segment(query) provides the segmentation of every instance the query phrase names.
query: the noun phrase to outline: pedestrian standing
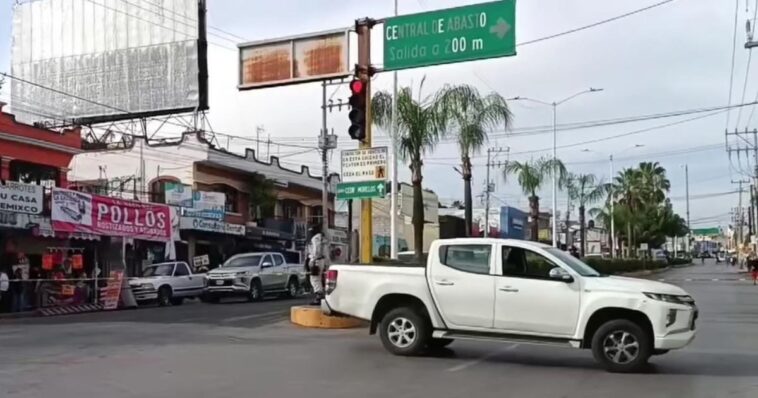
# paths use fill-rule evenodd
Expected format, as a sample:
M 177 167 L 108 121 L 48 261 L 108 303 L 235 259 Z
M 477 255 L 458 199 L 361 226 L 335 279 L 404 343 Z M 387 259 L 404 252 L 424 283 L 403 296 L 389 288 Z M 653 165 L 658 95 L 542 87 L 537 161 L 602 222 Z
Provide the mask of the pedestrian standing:
M 20 267 L 17 267 L 13 273 L 11 289 L 12 293 L 12 312 L 21 312 L 26 310 L 26 284 L 24 281 L 23 272 Z
M 0 312 L 3 312 L 3 308 L 4 309 L 10 310 L 10 308 L 7 304 L 10 299 L 9 294 L 9 277 L 5 270 L 6 269 L 0 269 Z
M 321 277 L 323 271 L 326 264 L 324 252 L 324 245 L 325 241 L 321 229 L 321 225 L 315 225 L 309 230 L 310 239 L 307 246 L 307 258 L 306 266 L 309 276 L 309 280 L 313 290 L 314 298 L 310 305 L 319 305 L 323 296 L 323 285 Z

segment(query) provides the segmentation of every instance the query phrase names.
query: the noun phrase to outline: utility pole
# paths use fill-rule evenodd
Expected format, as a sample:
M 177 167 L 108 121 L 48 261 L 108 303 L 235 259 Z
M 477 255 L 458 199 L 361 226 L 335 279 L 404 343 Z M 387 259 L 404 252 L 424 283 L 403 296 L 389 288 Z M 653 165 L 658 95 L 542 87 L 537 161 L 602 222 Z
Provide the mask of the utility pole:
M 322 170 L 322 215 L 321 226 L 322 234 L 326 237 L 325 242 L 329 241 L 328 231 L 329 199 L 329 181 L 328 158 L 328 151 L 337 147 L 337 139 L 335 134 L 328 134 L 327 119 L 327 112 L 328 108 L 327 97 L 327 90 L 328 82 L 322 81 L 322 122 L 321 131 L 319 139 L 319 149 L 321 150 Z
M 372 70 L 370 53 L 371 51 L 371 28 L 376 22 L 368 18 L 364 18 L 356 21 L 356 32 L 358 36 L 357 44 L 358 46 L 358 62 L 356 74 L 365 84 L 365 100 L 366 105 L 365 120 L 365 137 L 359 147 L 365 149 L 372 147 L 372 121 L 371 98 L 371 72 Z M 372 201 L 371 199 L 361 199 L 361 206 L 360 256 L 360 262 L 365 263 L 371 263 L 373 255 Z M 392 186 L 392 191 L 396 191 L 396 187 Z
M 391 172 L 390 181 L 391 185 L 390 194 L 390 249 L 391 259 L 398 259 L 397 212 L 398 168 L 398 158 L 396 137 L 397 133 L 396 122 L 397 124 L 397 118 L 396 114 L 397 110 L 398 82 L 398 72 L 393 70 L 393 94 L 391 116 L 390 141 Z M 398 0 L 394 0 L 394 15 L 398 16 Z
M 737 217 L 736 217 L 739 229 L 738 230 L 738 245 L 742 245 L 744 242 L 744 214 L 742 202 L 743 204 L 743 197 L 742 195 L 744 191 L 743 188 L 743 184 L 748 184 L 751 182 L 748 180 L 741 180 L 737 181 L 731 180 L 732 184 L 738 184 L 739 188 L 738 210 L 737 208 L 738 213 Z
M 690 222 L 690 210 L 689 183 L 688 164 L 685 164 L 685 172 L 686 194 L 686 217 L 688 232 L 686 239 L 687 239 L 685 243 L 686 254 L 687 252 L 689 255 L 690 249 L 691 227 Z
M 487 151 L 486 176 L 485 189 L 485 205 L 484 226 L 483 237 L 485 238 L 489 236 L 489 224 L 490 202 L 490 198 L 491 194 L 494 190 L 494 185 L 491 181 L 490 176 L 490 169 L 495 166 L 493 155 L 503 152 L 509 152 L 510 148 L 506 147 L 505 149 L 501 148 L 488 148 Z M 466 232 L 470 234 L 470 231 Z
M 611 245 L 611 258 L 616 258 L 616 242 L 614 212 L 615 192 L 611 192 L 610 209 L 610 223 Z M 610 172 L 609 177 L 609 183 L 613 183 L 614 174 L 613 159 L 613 153 L 609 157 Z M 611 185 L 611 191 L 613 191 L 613 185 Z M 688 225 L 689 227 L 689 220 Z
M 263 126 L 256 126 L 256 149 L 255 153 L 256 159 L 261 159 L 260 150 L 260 134 L 264 132 L 265 132 L 265 130 Z

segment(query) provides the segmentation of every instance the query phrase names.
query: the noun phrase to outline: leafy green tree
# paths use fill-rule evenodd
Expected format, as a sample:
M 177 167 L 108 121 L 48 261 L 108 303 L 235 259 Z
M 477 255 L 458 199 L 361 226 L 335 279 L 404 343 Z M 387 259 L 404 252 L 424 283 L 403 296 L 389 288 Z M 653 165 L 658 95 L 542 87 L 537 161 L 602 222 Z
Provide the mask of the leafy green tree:
M 421 96 L 422 80 L 418 96 L 414 98 L 412 88 L 405 87 L 398 91 L 396 119 L 396 137 L 400 158 L 409 164 L 413 189 L 413 213 L 412 218 L 416 256 L 421 259 L 423 255 L 423 239 L 424 217 L 423 192 L 422 184 L 423 178 L 423 157 L 432 151 L 445 132 L 447 120 L 442 102 L 439 95 L 426 97 Z M 384 91 L 380 91 L 372 97 L 372 108 L 373 120 L 376 125 L 386 130 L 391 129 L 392 95 Z
M 606 187 L 598 183 L 594 174 L 579 174 L 574 177 L 570 188 L 568 191 L 570 199 L 576 201 L 579 205 L 579 217 L 581 245 L 580 253 L 582 257 L 585 255 L 586 247 L 586 206 L 602 199 L 606 194 Z
M 447 128 L 456 133 L 461 159 L 461 172 L 464 183 L 464 216 L 466 232 L 466 236 L 470 236 L 472 232 L 472 192 L 471 188 L 472 170 L 471 156 L 478 154 L 487 140 L 487 132 L 498 127 L 506 129 L 511 125 L 512 115 L 504 98 L 495 92 L 484 96 L 474 87 L 469 85 L 445 86 L 439 94 L 444 113 L 449 122 Z
M 507 163 L 504 168 L 504 178 L 507 182 L 509 175 L 515 176 L 524 194 L 528 196 L 530 210 L 531 224 L 531 234 L 530 239 L 533 241 L 538 241 L 539 235 L 539 197 L 537 194 L 547 179 L 557 172 L 560 180 L 564 182 L 567 174 L 564 164 L 559 159 L 545 158 L 534 160 L 522 162 L 512 161 Z

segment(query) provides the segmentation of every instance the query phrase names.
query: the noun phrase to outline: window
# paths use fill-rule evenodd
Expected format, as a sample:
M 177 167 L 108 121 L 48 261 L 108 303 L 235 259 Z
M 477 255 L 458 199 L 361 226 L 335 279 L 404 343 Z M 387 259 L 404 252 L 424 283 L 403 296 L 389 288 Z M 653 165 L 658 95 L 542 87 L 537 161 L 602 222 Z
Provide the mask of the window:
M 275 266 L 279 266 L 283 264 L 284 262 L 282 255 L 278 255 L 278 254 L 273 256 Z
M 262 265 L 262 266 L 266 265 L 270 266 L 269 267 L 273 265 L 273 261 L 272 260 L 271 255 L 267 255 L 263 258 Z
M 490 274 L 490 261 L 491 245 L 449 245 L 440 247 L 440 258 L 443 265 L 465 272 L 480 274 Z
M 550 270 L 556 266 L 549 260 L 543 256 L 532 251 L 520 248 L 503 246 L 502 250 L 503 266 L 503 276 L 510 276 L 543 279 L 548 279 Z
M 174 271 L 174 276 L 186 276 L 190 275 L 190 271 L 185 263 L 177 263 L 176 266 L 175 273 Z
M 250 256 L 233 257 L 226 261 L 222 266 L 223 268 L 246 267 L 253 267 L 258 266 L 261 260 L 262 256 L 260 255 L 252 255 Z
M 594 269 L 580 260 L 570 255 L 563 251 L 556 248 L 545 249 L 549 252 L 567 265 L 580 275 L 586 277 L 596 277 L 601 275 Z
M 171 276 L 174 268 L 173 264 L 159 264 L 148 267 L 143 270 L 143 277 L 164 276 Z

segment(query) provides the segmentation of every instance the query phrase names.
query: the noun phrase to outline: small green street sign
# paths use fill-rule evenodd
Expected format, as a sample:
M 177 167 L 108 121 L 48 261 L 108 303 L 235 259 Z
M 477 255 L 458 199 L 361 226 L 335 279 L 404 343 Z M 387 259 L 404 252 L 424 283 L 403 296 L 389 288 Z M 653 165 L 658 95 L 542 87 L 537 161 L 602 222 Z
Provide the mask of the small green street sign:
M 384 25 L 384 61 L 383 70 L 393 70 L 514 55 L 516 54 L 515 31 L 515 0 L 501 0 L 492 2 L 387 18 Z
M 337 200 L 361 199 L 384 198 L 386 191 L 385 181 L 375 180 L 373 181 L 350 182 L 344 183 L 337 183 Z

